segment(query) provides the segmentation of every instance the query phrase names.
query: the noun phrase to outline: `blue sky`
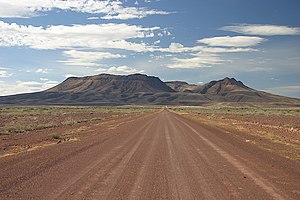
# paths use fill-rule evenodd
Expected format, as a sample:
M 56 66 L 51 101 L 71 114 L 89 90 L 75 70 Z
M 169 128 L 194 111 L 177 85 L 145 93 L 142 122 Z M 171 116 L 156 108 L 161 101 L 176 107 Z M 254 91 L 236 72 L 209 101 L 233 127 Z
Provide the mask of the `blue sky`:
M 163 81 L 180 80 L 200 84 L 226 77 L 234 77 L 253 88 L 283 95 L 300 98 L 300 1 L 294 0 L 208 0 L 119 0 L 84 0 L 0 0 L 0 95 L 5 95 L 44 90 L 57 84 L 70 76 L 83 76 L 103 73 L 122 74 L 143 73 L 160 77 Z

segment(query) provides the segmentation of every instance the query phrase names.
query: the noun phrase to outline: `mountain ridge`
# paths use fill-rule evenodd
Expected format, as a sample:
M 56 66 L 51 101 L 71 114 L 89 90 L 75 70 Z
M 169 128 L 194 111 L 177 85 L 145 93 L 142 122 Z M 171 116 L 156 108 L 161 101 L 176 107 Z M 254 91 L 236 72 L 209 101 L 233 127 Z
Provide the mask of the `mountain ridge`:
M 0 97 L 0 104 L 55 104 L 64 105 L 73 104 L 88 105 L 92 104 L 99 105 L 124 105 L 129 104 L 148 105 L 199 105 L 210 102 L 256 102 L 267 103 L 271 102 L 280 103 L 296 103 L 300 104 L 300 100 L 298 99 L 281 96 L 255 90 L 247 86 L 233 78 L 226 78 L 219 80 L 210 82 L 203 85 L 196 85 L 181 81 L 173 81 L 163 82 L 158 77 L 141 74 L 122 75 L 100 74 L 99 75 L 80 77 L 72 77 L 68 78 L 61 83 L 51 88 L 41 92 L 4 96 Z
M 126 76 L 122 75 L 100 74 L 100 75 L 81 77 L 70 77 L 66 79 L 63 83 L 56 86 L 45 91 L 52 92 L 69 91 L 71 88 L 72 92 L 78 92 L 91 91 L 103 93 L 119 92 L 123 93 L 150 92 L 176 92 L 170 88 L 163 83 L 158 77 L 144 75 L 142 74 L 134 74 Z M 127 82 L 126 84 L 123 82 Z

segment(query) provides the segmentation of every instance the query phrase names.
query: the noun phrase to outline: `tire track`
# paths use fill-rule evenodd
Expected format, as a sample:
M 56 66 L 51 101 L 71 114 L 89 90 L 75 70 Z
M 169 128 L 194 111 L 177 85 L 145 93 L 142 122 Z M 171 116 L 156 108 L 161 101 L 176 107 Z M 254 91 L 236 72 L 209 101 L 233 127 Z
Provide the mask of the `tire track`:
M 196 134 L 214 150 L 218 153 L 225 159 L 233 166 L 248 177 L 257 185 L 267 193 L 275 199 L 283 200 L 284 199 L 288 199 L 288 197 L 283 196 L 272 184 L 263 178 L 256 174 L 251 170 L 232 156 L 223 150 L 221 149 L 209 140 L 188 124 L 185 122 L 176 117 L 175 118 L 176 120 L 181 123 L 185 125 L 185 126 Z
M 140 138 L 138 142 L 134 141 L 141 130 L 146 130 L 150 127 L 154 120 L 151 120 L 145 125 L 139 129 L 133 134 L 128 139 L 118 146 L 111 148 L 109 152 L 100 159 L 95 161 L 87 166 L 84 170 L 82 170 L 80 174 L 78 174 L 67 181 L 60 189 L 53 192 L 54 193 L 47 198 L 52 199 L 66 199 L 66 197 L 62 194 L 73 186 L 77 184 L 82 178 L 90 173 L 99 169 L 100 164 L 106 161 L 106 165 L 102 166 L 105 170 L 106 169 L 112 170 L 110 166 L 115 166 L 115 167 L 119 166 L 121 162 L 126 162 L 126 158 L 130 158 L 131 154 L 133 154 L 142 141 L 143 137 Z M 81 195 L 90 187 L 108 172 L 103 170 L 102 173 L 98 173 L 94 172 L 93 174 L 93 178 L 86 182 L 85 181 L 86 186 L 77 187 L 78 190 L 71 195 L 73 199 L 81 199 Z M 128 148 L 122 149 L 122 147 L 130 147 Z M 135 144 L 132 148 L 132 146 L 135 142 Z M 131 151 L 128 150 L 131 149 Z

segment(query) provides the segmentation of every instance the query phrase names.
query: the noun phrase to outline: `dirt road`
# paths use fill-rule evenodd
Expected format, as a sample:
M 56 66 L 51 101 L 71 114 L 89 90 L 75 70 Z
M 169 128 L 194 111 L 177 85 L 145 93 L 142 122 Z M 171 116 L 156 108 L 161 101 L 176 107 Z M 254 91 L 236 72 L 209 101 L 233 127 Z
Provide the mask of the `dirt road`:
M 107 130 L 96 130 L 99 133 L 78 142 L 67 142 L 12 156 L 0 158 L 0 199 L 300 199 L 300 165 L 299 161 L 290 160 L 261 149 L 253 144 L 248 143 L 232 134 L 188 119 L 166 110 L 138 117 L 113 129 Z

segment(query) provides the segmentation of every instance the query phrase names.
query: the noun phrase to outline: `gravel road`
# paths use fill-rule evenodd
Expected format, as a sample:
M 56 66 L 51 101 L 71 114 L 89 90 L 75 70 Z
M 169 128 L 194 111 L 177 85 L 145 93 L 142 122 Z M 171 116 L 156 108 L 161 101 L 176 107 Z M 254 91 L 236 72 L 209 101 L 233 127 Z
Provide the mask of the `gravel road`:
M 159 112 L 149 114 L 138 117 L 109 130 L 96 130 L 97 134 L 77 142 L 66 142 L 11 156 L 0 158 L 0 199 L 114 199 L 253 199 L 300 199 L 300 162 L 288 159 L 259 148 L 223 130 L 208 126 L 186 118 L 164 109 Z

